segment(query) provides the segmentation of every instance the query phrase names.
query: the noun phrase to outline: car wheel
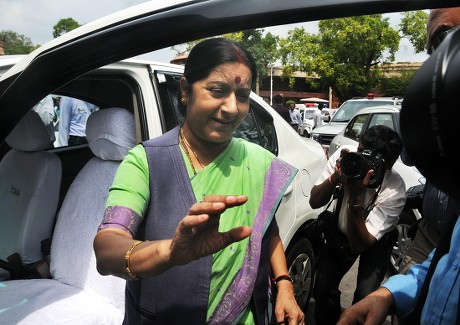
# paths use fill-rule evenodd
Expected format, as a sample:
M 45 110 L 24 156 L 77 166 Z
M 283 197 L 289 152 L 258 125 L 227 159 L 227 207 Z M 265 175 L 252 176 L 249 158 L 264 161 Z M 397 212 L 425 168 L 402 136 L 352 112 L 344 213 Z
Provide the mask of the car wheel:
M 312 291 L 314 275 L 314 253 L 310 241 L 304 237 L 295 242 L 293 246 L 288 249 L 286 256 L 289 273 L 293 280 L 294 289 L 294 293 L 297 303 L 304 312 L 307 310 Z
M 415 224 L 417 220 L 415 216 L 409 212 L 403 211 L 401 215 L 397 225 L 398 235 L 398 239 L 393 248 L 392 253 L 390 257 L 390 261 L 388 273 L 392 275 L 399 273 L 403 263 L 405 257 L 412 243 L 412 239 L 409 233 L 411 226 Z

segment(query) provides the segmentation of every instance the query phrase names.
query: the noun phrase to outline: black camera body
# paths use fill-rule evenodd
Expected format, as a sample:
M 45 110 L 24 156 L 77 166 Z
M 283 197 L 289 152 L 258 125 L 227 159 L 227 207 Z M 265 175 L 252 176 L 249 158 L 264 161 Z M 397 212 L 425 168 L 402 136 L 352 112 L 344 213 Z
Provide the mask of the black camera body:
M 381 154 L 371 149 L 367 149 L 360 152 L 349 152 L 342 157 L 340 164 L 342 175 L 348 179 L 355 179 L 353 180 L 363 179 L 370 169 L 374 171 L 367 186 L 371 188 L 377 188 L 382 183 L 385 172 L 385 160 Z

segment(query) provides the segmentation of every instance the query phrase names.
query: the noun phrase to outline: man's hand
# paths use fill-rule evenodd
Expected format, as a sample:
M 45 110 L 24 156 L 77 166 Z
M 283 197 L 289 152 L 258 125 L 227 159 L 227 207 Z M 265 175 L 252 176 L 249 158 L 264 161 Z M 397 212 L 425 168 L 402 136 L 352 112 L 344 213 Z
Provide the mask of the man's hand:
M 353 202 L 357 204 L 362 200 L 362 197 L 366 190 L 369 183 L 370 179 L 373 175 L 374 171 L 373 169 L 370 169 L 364 177 L 363 179 L 352 180 L 344 178 L 343 176 L 344 182 L 344 187 L 349 196 L 349 201 Z
M 237 196 L 212 195 L 204 198 L 204 200 L 193 205 L 186 216 L 182 219 L 176 229 L 176 233 L 171 243 L 170 250 L 170 262 L 174 265 L 182 265 L 205 256 L 213 254 L 233 243 L 246 238 L 251 234 L 251 228 L 246 226 L 237 227 L 225 232 L 219 232 L 218 228 L 221 214 L 227 209 L 247 203 L 248 197 L 243 195 Z
M 382 324 L 390 311 L 394 305 L 394 300 L 392 294 L 385 288 L 379 288 L 357 303 L 348 308 L 343 312 L 337 325 L 342 325 L 365 324 L 365 325 Z

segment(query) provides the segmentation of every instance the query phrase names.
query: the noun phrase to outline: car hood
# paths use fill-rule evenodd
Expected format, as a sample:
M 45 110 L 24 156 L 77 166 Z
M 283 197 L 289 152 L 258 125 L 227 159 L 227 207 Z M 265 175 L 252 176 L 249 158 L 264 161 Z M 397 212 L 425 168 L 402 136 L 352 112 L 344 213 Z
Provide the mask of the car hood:
M 341 132 L 345 127 L 348 124 L 346 123 L 342 123 L 333 122 L 326 124 L 314 129 L 313 132 L 314 133 L 325 134 L 337 134 Z

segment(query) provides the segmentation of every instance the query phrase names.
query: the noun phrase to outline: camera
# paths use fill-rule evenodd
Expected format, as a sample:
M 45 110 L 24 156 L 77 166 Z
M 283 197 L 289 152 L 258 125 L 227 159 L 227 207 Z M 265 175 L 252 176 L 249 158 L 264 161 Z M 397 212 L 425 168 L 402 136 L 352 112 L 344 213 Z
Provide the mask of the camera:
M 370 169 L 374 171 L 367 186 L 371 188 L 376 188 L 382 183 L 385 171 L 385 160 L 381 154 L 371 149 L 367 149 L 360 152 L 349 152 L 342 157 L 340 164 L 342 175 L 348 179 L 355 179 L 353 180 L 363 179 Z

